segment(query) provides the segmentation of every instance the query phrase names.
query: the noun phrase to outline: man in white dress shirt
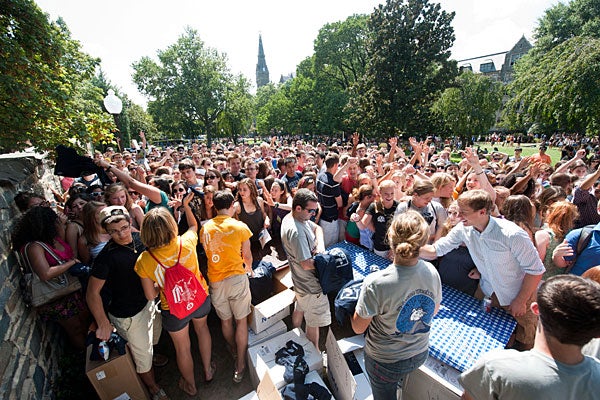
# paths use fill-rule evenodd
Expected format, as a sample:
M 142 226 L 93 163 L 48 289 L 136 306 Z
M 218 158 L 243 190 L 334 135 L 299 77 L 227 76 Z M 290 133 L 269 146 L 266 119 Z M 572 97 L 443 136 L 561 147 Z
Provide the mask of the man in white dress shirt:
M 480 285 L 474 296 L 481 299 L 485 296 L 492 298 L 492 306 L 504 308 L 517 320 L 516 340 L 514 348 L 525 351 L 533 347 L 537 318 L 530 310 L 530 303 L 534 301 L 537 288 L 545 269 L 532 241 L 524 230 L 508 220 L 491 217 L 490 213 L 493 208 L 492 198 L 484 190 L 472 190 L 464 193 L 458 198 L 459 214 L 462 220 L 450 233 L 433 244 L 422 247 L 420 253 L 421 258 L 432 259 L 442 256 L 465 243 L 481 275 Z

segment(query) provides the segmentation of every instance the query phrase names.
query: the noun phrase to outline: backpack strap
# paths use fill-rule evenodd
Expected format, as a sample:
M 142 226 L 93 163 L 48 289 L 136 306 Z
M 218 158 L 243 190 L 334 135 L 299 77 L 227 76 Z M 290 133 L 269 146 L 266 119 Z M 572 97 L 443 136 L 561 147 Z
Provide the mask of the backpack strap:
M 591 239 L 591 235 L 592 231 L 595 226 L 596 225 L 592 224 L 586 226 L 582 228 L 577 244 L 576 253 L 577 256 L 583 252 L 583 251 L 588 245 Z
M 582 227 L 581 229 L 574 255 L 575 257 L 571 264 L 564 270 L 567 275 L 571 270 L 576 262 L 578 257 L 585 249 L 588 245 L 591 239 L 591 235 L 593 230 L 596 225 L 593 224 Z
M 169 267 L 167 267 L 157 259 L 150 249 L 147 249 L 148 252 L 152 257 L 163 269 L 167 269 Z M 180 237 L 179 239 L 179 250 L 178 257 L 176 262 L 173 266 L 177 265 L 179 262 L 182 249 L 182 242 Z

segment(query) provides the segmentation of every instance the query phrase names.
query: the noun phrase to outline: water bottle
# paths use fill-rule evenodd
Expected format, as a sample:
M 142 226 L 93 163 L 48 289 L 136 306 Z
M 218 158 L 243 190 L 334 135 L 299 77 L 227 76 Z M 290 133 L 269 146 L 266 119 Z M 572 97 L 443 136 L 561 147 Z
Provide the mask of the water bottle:
M 482 301 L 482 308 L 484 312 L 489 313 L 491 312 L 492 305 L 491 307 L 492 302 L 491 298 L 489 296 L 485 296 L 483 300 Z
M 109 357 L 109 349 L 107 344 L 106 341 L 101 341 L 98 346 L 98 351 L 100 355 L 100 357 L 107 361 Z

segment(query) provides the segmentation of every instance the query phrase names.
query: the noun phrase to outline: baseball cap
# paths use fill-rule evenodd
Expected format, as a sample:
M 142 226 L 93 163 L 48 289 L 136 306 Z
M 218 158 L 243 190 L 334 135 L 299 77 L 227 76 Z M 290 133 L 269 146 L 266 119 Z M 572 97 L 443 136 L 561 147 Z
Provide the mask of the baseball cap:
M 110 206 L 106 207 L 100 211 L 100 221 L 102 225 L 109 224 L 114 222 L 122 218 L 127 219 L 129 218 L 129 214 L 126 208 L 122 206 Z

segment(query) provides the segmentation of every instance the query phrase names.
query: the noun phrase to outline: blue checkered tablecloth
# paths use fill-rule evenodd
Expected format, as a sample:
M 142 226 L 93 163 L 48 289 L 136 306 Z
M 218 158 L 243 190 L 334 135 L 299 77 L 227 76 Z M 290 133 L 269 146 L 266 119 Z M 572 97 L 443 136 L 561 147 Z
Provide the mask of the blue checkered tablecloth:
M 491 350 L 504 348 L 516 326 L 516 321 L 503 310 L 494 308 L 490 313 L 484 312 L 480 301 L 449 286 L 442 285 L 442 301 L 438 314 L 433 318 L 430 334 L 430 355 L 462 372 L 472 366 L 481 355 Z M 354 278 L 358 279 L 378 270 L 383 269 L 390 265 L 390 261 L 351 243 L 341 242 L 328 247 L 344 249 L 353 257 Z

